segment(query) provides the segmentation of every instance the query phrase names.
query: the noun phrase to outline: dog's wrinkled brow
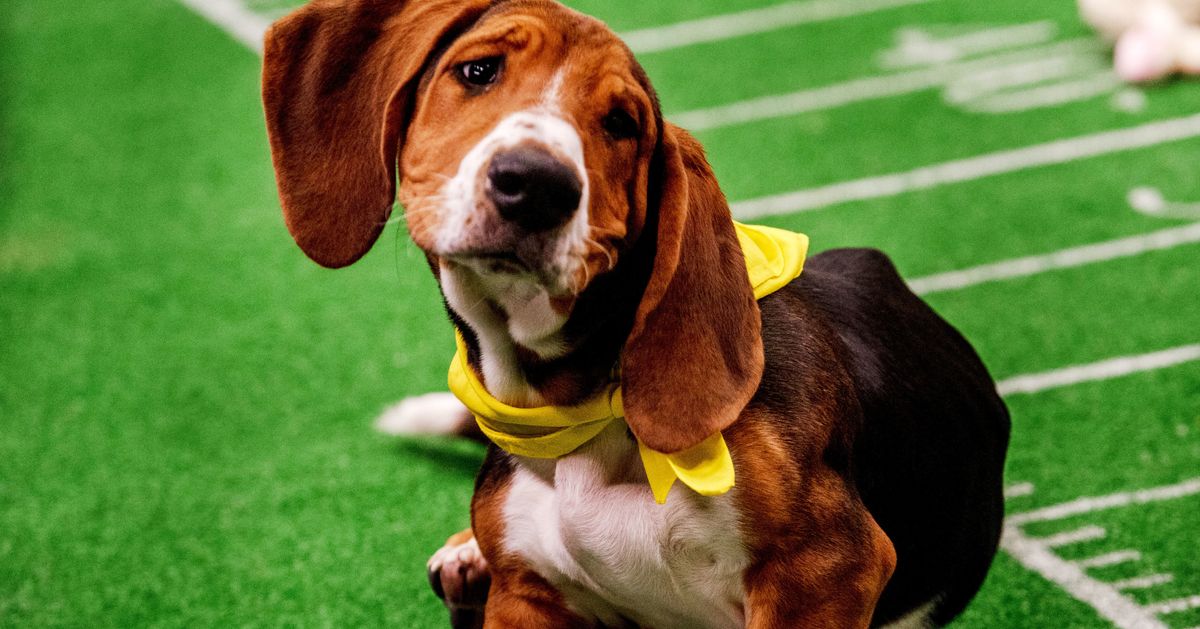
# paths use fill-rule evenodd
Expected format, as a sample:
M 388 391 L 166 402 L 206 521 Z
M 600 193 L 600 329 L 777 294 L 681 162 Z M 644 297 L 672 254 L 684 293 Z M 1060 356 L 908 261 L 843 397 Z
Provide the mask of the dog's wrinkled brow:
M 472 30 L 489 16 L 494 10 L 496 5 L 505 0 L 498 0 L 491 9 L 465 22 L 448 32 L 439 40 L 427 59 L 417 86 L 417 99 L 413 99 L 414 103 L 418 100 L 420 95 L 426 92 L 428 86 L 434 77 L 436 70 L 445 54 L 456 41 Z

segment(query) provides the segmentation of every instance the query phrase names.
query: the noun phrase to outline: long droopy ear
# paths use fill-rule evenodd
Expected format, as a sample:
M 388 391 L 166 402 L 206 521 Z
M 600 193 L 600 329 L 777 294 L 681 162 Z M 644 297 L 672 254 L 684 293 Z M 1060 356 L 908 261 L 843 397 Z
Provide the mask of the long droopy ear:
M 746 266 L 725 199 L 704 156 L 702 147 L 685 131 L 667 123 L 659 155 L 661 171 L 654 266 L 635 317 L 634 325 L 624 350 L 621 367 L 624 411 L 630 428 L 642 443 L 659 452 L 675 453 L 695 445 L 734 422 L 754 394 L 761 380 L 764 361 L 759 310 L 747 275 Z
M 475 21 L 492 4 L 491 0 L 316 0 L 273 25 L 266 35 L 263 76 L 263 100 L 278 186 L 287 227 L 305 254 L 326 267 L 342 267 L 355 261 L 370 249 L 388 218 L 395 198 L 397 157 L 413 94 L 428 58 L 453 35 Z

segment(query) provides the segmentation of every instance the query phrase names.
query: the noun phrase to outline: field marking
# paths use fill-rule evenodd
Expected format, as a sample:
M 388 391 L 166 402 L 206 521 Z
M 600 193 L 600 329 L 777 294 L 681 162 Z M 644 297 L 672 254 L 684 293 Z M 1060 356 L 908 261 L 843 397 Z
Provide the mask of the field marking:
M 265 33 L 271 22 L 269 18 L 262 16 L 247 8 L 241 0 L 179 0 L 186 6 L 222 29 L 236 40 L 261 56 L 263 52 L 263 40 Z
M 967 76 L 948 86 L 945 93 L 946 102 L 960 105 L 994 95 L 1004 89 L 1043 84 L 1055 79 L 1067 79 L 1085 72 L 1091 72 L 1104 67 L 1099 59 L 1078 54 L 1062 54 L 1047 56 L 1038 56 L 1027 61 L 1003 65 Z M 1092 46 L 1083 46 L 1079 52 L 1090 52 L 1094 50 L 1094 42 L 1089 42 Z M 1014 54 L 1028 54 L 1028 50 Z
M 1117 91 L 1126 84 L 1116 75 L 1097 42 L 1089 40 L 1075 40 L 1083 42 L 1081 49 L 1065 54 L 1040 55 L 1031 60 L 986 69 L 950 79 L 942 95 L 946 104 L 974 113 L 1007 114 L 1060 106 L 1094 98 Z M 963 34 L 939 39 L 922 29 L 904 28 L 897 30 L 895 47 L 880 54 L 880 66 L 896 68 L 943 65 L 971 56 L 1049 44 L 1058 35 L 1058 26 L 1052 21 L 1045 21 L 976 30 Z M 1059 43 L 1041 50 L 1053 50 Z
M 1200 344 L 1192 344 L 1144 354 L 1111 358 L 1092 363 L 1072 366 L 1039 373 L 1017 375 L 997 382 L 997 391 L 1002 395 L 1028 394 L 1090 382 L 1107 380 L 1148 371 L 1153 371 L 1200 360 Z
M 1056 140 L 1026 147 L 1006 150 L 919 168 L 904 172 L 853 180 L 732 203 L 730 208 L 736 218 L 745 219 L 815 210 L 849 202 L 890 197 L 910 192 L 1048 166 L 1056 165 L 1175 142 L 1200 136 L 1200 113 L 1187 116 L 1157 121 L 1137 126 Z
M 1005 500 L 1009 500 L 1032 495 L 1035 491 L 1035 487 L 1033 483 L 1025 482 L 1014 484 L 1004 489 L 1003 493 Z
M 1157 188 L 1146 186 L 1132 188 L 1127 195 L 1127 201 L 1131 208 L 1144 215 L 1155 217 L 1191 219 L 1200 218 L 1200 203 L 1188 203 L 1174 202 L 1166 200 L 1161 191 Z
M 1023 90 L 993 95 L 973 101 L 956 103 L 968 111 L 990 114 L 1004 114 L 1025 112 L 1035 109 L 1054 107 L 1081 101 L 1111 93 L 1125 84 L 1113 71 L 1105 69 L 1081 78 Z
M 1070 596 L 1092 607 L 1103 617 L 1121 629 L 1168 629 L 1167 625 L 1158 620 L 1154 615 L 1109 585 L 1088 576 L 1082 567 L 1059 557 L 1050 549 L 1037 540 L 1025 536 L 1018 526 L 1006 524 L 1001 541 L 1001 548 L 1025 567 L 1066 591 Z
M 1041 543 L 1051 548 L 1057 548 L 1063 546 L 1104 538 L 1108 532 L 1102 527 L 1091 525 L 1057 534 L 1040 539 Z
M 1000 50 L 1043 44 L 1053 40 L 1058 34 L 1058 26 L 1051 19 L 1036 22 L 980 29 L 947 37 L 937 38 L 926 29 L 911 27 L 900 28 L 895 32 L 896 46 L 878 54 L 879 64 L 884 68 L 897 69 L 953 62 L 968 56 L 993 52 Z
M 1098 497 L 1083 497 L 1071 501 L 1018 514 L 1007 516 L 1006 524 L 1016 525 L 1058 520 L 1074 516 L 1135 505 L 1174 500 L 1200 494 L 1200 476 L 1176 484 L 1128 492 L 1120 492 Z
M 807 0 L 782 3 L 766 7 L 684 21 L 672 24 L 629 31 L 619 34 L 633 52 L 645 54 L 784 29 L 796 26 L 868 14 L 886 10 L 928 3 L 935 0 Z
M 1195 608 L 1200 608 L 1200 595 L 1195 595 L 1187 597 L 1148 605 L 1147 609 L 1157 614 L 1168 614 L 1180 612 Z
M 1083 569 L 1107 567 L 1123 563 L 1136 562 L 1142 559 L 1141 553 L 1135 550 L 1123 550 L 1108 553 L 1089 558 L 1073 561 L 1076 565 Z
M 1069 248 L 1050 253 L 1016 258 L 913 279 L 907 282 L 914 292 L 924 295 L 961 289 L 981 284 L 1031 276 L 1054 270 L 1067 269 L 1119 259 L 1196 243 L 1200 243 L 1200 222 L 1179 227 L 1171 228 L 1129 237 Z
M 1145 589 L 1172 582 L 1174 578 L 1173 574 L 1158 573 L 1145 576 L 1126 579 L 1110 583 L 1111 586 L 1118 590 Z
M 1097 558 L 1072 562 L 1057 556 L 1047 541 L 1054 541 L 1057 536 L 1038 539 L 1027 536 L 1020 528 L 1027 523 L 1051 521 L 1111 509 L 1177 499 L 1200 494 L 1200 478 L 1193 478 L 1176 484 L 1129 492 L 1120 492 L 1103 496 L 1079 498 L 1071 501 L 1009 516 L 1005 520 L 1001 547 L 1020 564 L 1060 587 L 1074 598 L 1092 607 L 1103 617 L 1122 629 L 1168 629 L 1156 616 L 1200 606 L 1200 595 L 1142 606 L 1119 590 L 1150 587 L 1171 581 L 1173 576 L 1160 574 L 1109 583 L 1090 577 L 1085 571 L 1090 560 L 1095 568 Z M 1135 560 L 1140 557 L 1136 550 L 1108 554 L 1109 559 Z
M 840 107 L 856 103 L 910 94 L 944 86 L 952 81 L 1013 65 L 1036 64 L 1064 64 L 1081 55 L 1101 50 L 1093 38 L 1077 38 L 1037 48 L 999 54 L 990 57 L 957 62 L 898 73 L 854 79 L 843 82 L 781 94 L 758 97 L 717 106 L 675 113 L 666 116 L 675 124 L 693 131 L 702 131 Z

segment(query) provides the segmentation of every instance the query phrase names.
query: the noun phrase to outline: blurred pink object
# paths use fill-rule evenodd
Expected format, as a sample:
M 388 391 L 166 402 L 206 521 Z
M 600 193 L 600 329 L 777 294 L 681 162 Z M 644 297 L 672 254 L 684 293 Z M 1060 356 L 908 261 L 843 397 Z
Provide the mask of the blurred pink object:
M 1114 61 L 1117 74 L 1125 80 L 1132 82 L 1144 82 L 1157 80 L 1179 73 L 1200 76 L 1200 0 L 1078 0 L 1081 12 L 1085 20 L 1115 44 Z

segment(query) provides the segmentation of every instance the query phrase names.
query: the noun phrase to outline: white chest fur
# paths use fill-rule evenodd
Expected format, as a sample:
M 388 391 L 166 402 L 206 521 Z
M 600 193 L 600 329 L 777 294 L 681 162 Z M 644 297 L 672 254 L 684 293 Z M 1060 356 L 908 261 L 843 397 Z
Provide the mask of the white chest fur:
M 712 498 L 701 497 L 679 483 L 672 489 L 666 505 L 655 504 L 641 468 L 636 446 L 626 435 L 623 422 L 614 422 L 603 434 L 573 454 L 554 461 L 521 459 L 512 479 L 505 507 L 505 548 L 523 557 L 533 569 L 562 592 L 571 608 L 584 617 L 611 626 L 624 626 L 622 618 L 658 629 L 743 627 L 743 575 L 748 563 L 731 494 Z

